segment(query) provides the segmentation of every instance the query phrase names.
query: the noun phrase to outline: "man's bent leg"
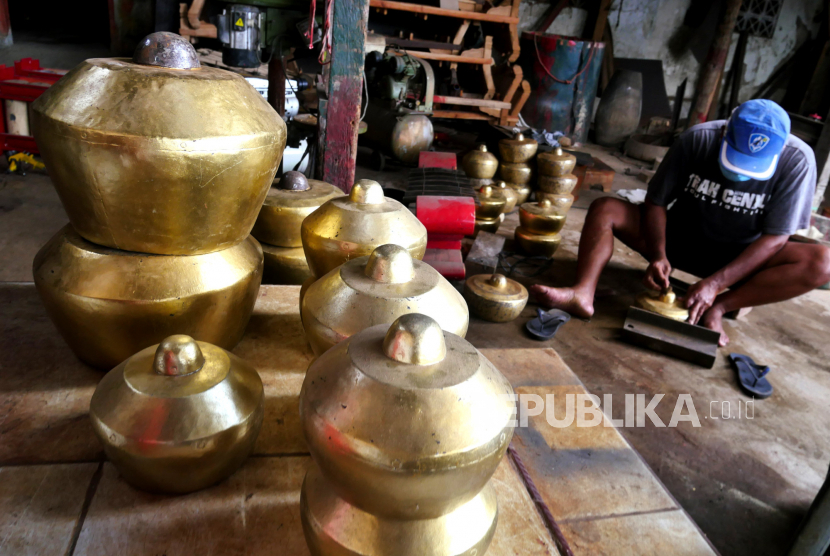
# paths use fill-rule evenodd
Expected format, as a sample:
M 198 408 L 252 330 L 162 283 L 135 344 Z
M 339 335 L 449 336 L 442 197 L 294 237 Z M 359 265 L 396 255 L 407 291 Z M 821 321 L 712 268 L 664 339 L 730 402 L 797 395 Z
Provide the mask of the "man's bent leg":
M 531 291 L 539 302 L 545 307 L 562 309 L 576 316 L 586 318 L 592 316 L 594 295 L 600 275 L 612 256 L 615 236 L 627 245 L 641 253 L 645 252 L 645 242 L 640 233 L 640 207 L 623 200 L 610 197 L 604 197 L 594 201 L 590 207 L 583 228 L 579 244 L 576 283 L 571 288 L 557 288 L 538 285 L 531 286 Z
M 700 324 L 721 333 L 721 346 L 726 345 L 729 340 L 722 328 L 722 317 L 727 312 L 739 309 L 784 301 L 806 293 L 830 281 L 830 249 L 820 245 L 789 242 L 758 271 L 740 286 L 722 293 L 717 297 L 714 304 L 702 317 Z

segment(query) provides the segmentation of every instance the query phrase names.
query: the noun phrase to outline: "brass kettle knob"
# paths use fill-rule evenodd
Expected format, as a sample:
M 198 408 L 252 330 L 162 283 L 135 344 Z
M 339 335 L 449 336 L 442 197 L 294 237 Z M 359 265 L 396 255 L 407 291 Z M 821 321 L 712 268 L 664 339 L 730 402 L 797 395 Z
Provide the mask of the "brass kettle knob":
M 389 328 L 383 342 L 383 351 L 386 356 L 396 361 L 413 365 L 431 365 L 442 361 L 446 355 L 446 344 L 443 331 L 438 323 L 430 317 L 417 313 L 400 316 Z
M 196 69 L 202 67 L 194 47 L 188 40 L 177 34 L 169 32 L 156 32 L 148 35 L 139 42 L 132 57 L 133 63 L 174 69 Z
M 169 376 L 186 376 L 199 371 L 205 365 L 205 358 L 197 342 L 191 336 L 179 334 L 170 336 L 163 340 L 156 350 L 153 362 L 153 368 L 157 374 Z
M 377 282 L 390 283 L 396 284 L 409 282 L 416 275 L 412 257 L 408 251 L 402 247 L 394 244 L 387 244 L 378 247 L 370 254 L 364 270 L 365 275 Z
M 307 178 L 303 173 L 296 171 L 287 171 L 283 176 L 279 183 L 279 188 L 283 190 L 294 191 L 308 191 L 311 187 Z
M 382 204 L 385 199 L 382 187 L 379 183 L 373 180 L 361 179 L 354 184 L 349 196 L 351 201 L 358 204 Z
M 496 273 L 491 276 L 487 281 L 492 287 L 499 289 L 504 289 L 507 285 L 507 279 L 504 275 Z

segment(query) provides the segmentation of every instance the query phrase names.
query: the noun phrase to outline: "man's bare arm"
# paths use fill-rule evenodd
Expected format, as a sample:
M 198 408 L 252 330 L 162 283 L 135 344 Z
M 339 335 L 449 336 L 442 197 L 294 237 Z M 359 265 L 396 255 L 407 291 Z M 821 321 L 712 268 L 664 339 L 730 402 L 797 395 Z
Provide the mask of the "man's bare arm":
M 641 224 L 648 253 L 649 264 L 644 281 L 645 285 L 652 289 L 665 289 L 669 287 L 669 276 L 671 272 L 671 266 L 666 255 L 666 224 L 667 212 L 665 207 L 657 205 L 646 199 L 645 203 L 644 220 Z

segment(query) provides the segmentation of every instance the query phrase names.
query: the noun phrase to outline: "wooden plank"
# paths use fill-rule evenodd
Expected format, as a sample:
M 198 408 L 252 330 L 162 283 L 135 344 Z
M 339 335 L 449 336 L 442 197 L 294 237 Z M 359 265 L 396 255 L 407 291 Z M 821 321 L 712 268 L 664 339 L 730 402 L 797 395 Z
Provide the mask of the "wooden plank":
M 611 0 L 601 0 L 592 37 L 593 42 L 601 42 L 604 36 L 609 10 L 610 10 Z
M 484 114 L 472 112 L 451 111 L 437 110 L 433 110 L 433 118 L 455 119 L 478 120 L 488 120 L 491 118 Z
M 492 57 L 476 57 L 461 55 L 438 54 L 430 52 L 426 52 L 409 50 L 403 50 L 402 52 L 414 57 L 428 60 L 457 63 L 464 63 L 486 65 L 491 65 L 495 63 Z
M 456 97 L 437 95 L 434 98 L 434 104 L 442 104 L 468 106 L 483 107 L 495 109 L 507 109 L 511 108 L 510 102 L 463 97 Z
M 482 69 L 487 90 L 484 96 L 486 100 L 492 99 L 495 94 L 495 86 L 492 74 L 492 68 L 488 65 L 484 65 Z M 493 36 L 486 36 L 485 40 L 484 53 L 484 58 L 491 58 L 492 54 Z
M 333 6 L 331 62 L 326 65 L 328 69 L 326 86 L 327 100 L 324 117 L 318 119 L 318 127 L 323 129 L 324 142 L 320 153 L 322 174 L 319 178 L 349 192 L 354 182 L 358 132 L 363 91 L 364 53 L 369 7 L 369 0 L 339 0 Z
M 448 54 L 454 51 L 458 51 L 462 50 L 461 44 L 443 43 L 438 41 L 420 40 L 415 39 L 411 40 L 386 36 L 385 39 L 386 45 L 395 45 L 402 48 L 406 48 L 433 49 L 445 51 L 446 52 L 439 52 Z
M 465 19 L 498 23 L 513 24 L 519 24 L 519 18 L 512 16 L 491 15 L 477 12 L 448 10 L 419 4 L 399 2 L 388 0 L 370 0 L 370 6 L 375 8 L 396 10 L 400 11 Z

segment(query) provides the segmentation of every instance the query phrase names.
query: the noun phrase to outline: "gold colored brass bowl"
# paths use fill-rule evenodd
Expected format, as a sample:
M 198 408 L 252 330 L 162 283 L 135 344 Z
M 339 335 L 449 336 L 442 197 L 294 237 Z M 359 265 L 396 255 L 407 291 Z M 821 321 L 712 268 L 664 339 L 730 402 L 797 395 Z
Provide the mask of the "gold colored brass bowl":
M 488 485 L 511 440 L 516 408 L 511 385 L 487 359 L 463 338 L 442 330 L 436 321 L 422 314 L 406 314 L 389 324 L 373 326 L 334 346 L 310 365 L 304 381 L 299 405 L 304 434 L 314 462 L 301 491 L 301 514 L 306 538 L 312 554 L 371 554 L 377 556 L 411 554 L 484 554 L 497 521 L 497 500 Z
M 560 194 L 546 193 L 541 191 L 537 191 L 536 194 L 537 201 L 548 200 L 554 208 L 562 214 L 566 214 L 574 202 L 575 198 L 573 194 Z
M 535 256 L 539 256 L 552 258 L 558 248 L 561 241 L 561 237 L 558 233 L 549 235 L 535 234 L 526 230 L 523 226 L 519 226 L 515 229 L 514 238 L 521 251 L 528 255 Z
M 685 305 L 685 299 L 677 297 L 670 287 L 667 291 L 663 292 L 648 290 L 638 295 L 635 302 L 636 306 L 641 308 L 667 317 L 679 321 L 686 321 L 689 316 L 689 312 Z
M 383 245 L 374 250 L 370 256 L 351 260 L 314 282 L 308 289 L 301 305 L 301 316 L 306 336 L 315 354 L 319 356 L 336 344 L 366 328 L 391 321 L 404 314 L 418 312 L 434 318 L 443 329 L 462 337 L 466 335 L 469 319 L 469 314 L 464 299 L 452 285 L 428 264 L 413 258 L 405 249 L 396 245 Z
M 519 217 L 521 226 L 530 233 L 545 235 L 555 234 L 561 231 L 564 226 L 566 220 L 566 216 L 553 206 L 551 202 L 544 199 L 535 203 L 527 203 L 522 205 L 519 210 Z
M 71 225 L 66 225 L 35 256 L 33 268 L 34 282 L 48 314 L 68 344 L 80 359 L 97 368 L 110 369 L 134 353 L 174 333 L 184 333 L 227 349 L 233 348 L 241 338 L 253 309 L 263 272 L 263 254 L 259 243 L 252 237 L 233 247 L 209 254 L 189 256 L 161 256 L 115 250 L 90 243 L 80 237 Z
M 502 211 L 503 214 L 509 214 L 516 208 L 519 198 L 519 193 L 515 190 L 507 185 L 505 181 L 498 181 L 495 186 L 498 191 L 505 197 L 506 203 Z
M 537 156 L 537 168 L 540 176 L 562 176 L 571 173 L 576 165 L 576 157 L 569 153 L 564 152 L 561 148 L 558 147 L 550 152 L 542 153 Z
M 499 151 L 501 160 L 508 163 L 520 163 L 527 162 L 535 156 L 538 148 L 538 142 L 531 138 L 526 138 L 522 133 L 518 133 L 513 139 L 506 138 L 499 141 Z
M 262 284 L 292 285 L 301 285 L 312 276 L 302 247 L 278 247 L 263 243 L 261 245 L 264 257 L 264 270 Z
M 405 247 L 415 259 L 422 259 L 425 253 L 427 238 L 426 228 L 408 208 L 393 199 L 384 197 L 381 185 L 373 180 L 359 180 L 354 186 L 349 196 L 339 197 L 330 200 L 304 219 L 301 228 L 301 239 L 310 270 L 318 278 L 351 259 L 370 255 L 373 250 L 380 245 L 393 244 Z
M 529 184 L 533 176 L 533 172 L 531 166 L 526 163 L 512 163 L 502 162 L 499 167 L 499 174 L 501 179 L 509 183 L 521 185 L 525 185 Z
M 462 168 L 468 177 L 476 179 L 492 179 L 495 175 L 499 165 L 498 159 L 492 153 L 488 152 L 486 145 L 482 144 L 476 149 L 471 151 L 464 156 L 462 160 Z
M 125 480 L 139 489 L 167 493 L 187 493 L 213 485 L 232 474 L 251 452 L 263 421 L 263 385 L 257 371 L 247 363 L 225 350 L 206 342 L 198 342 L 185 335 L 174 335 L 137 353 L 106 374 L 97 387 L 91 401 L 89 412 L 94 431 L 103 445 L 107 455 Z
M 282 179 L 274 182 L 274 186 L 269 190 L 251 233 L 256 239 L 265 244 L 282 247 L 302 247 L 300 232 L 303 220 L 328 200 L 345 195 L 342 190 L 328 183 L 316 180 L 308 180 L 302 173 L 290 171 L 285 173 Z
M 558 194 L 571 194 L 578 182 L 578 178 L 572 174 L 565 174 L 565 175 L 553 177 L 554 176 L 539 176 L 537 182 L 539 190 L 545 193 Z
M 475 219 L 474 231 L 472 237 L 475 237 L 479 231 L 483 231 L 491 233 L 496 233 L 502 221 L 503 216 L 491 219 Z
M 517 205 L 520 205 L 526 203 L 532 192 L 531 186 L 527 185 L 514 184 L 508 182 L 507 185 L 517 193 L 518 197 L 517 201 Z
M 240 75 L 216 68 L 185 65 L 161 66 L 162 60 L 191 60 L 185 56 L 165 56 L 166 49 L 194 50 L 187 40 L 177 36 L 150 56 L 139 47 L 134 59 L 92 59 L 82 62 L 32 103 L 32 128 L 51 177 L 72 225 L 82 237 L 97 244 L 127 251 L 173 255 L 194 255 L 222 250 L 243 242 L 250 232 L 282 157 L 286 136 L 286 124 L 258 92 Z
M 529 297 L 527 289 L 521 284 L 500 274 L 481 274 L 472 276 L 466 280 L 463 294 L 471 314 L 481 319 L 493 322 L 507 322 L 517 318 L 526 305 Z
M 507 201 L 505 196 L 500 189 L 492 186 L 484 186 L 479 191 L 477 196 L 478 204 L 476 205 L 475 214 L 476 219 L 480 219 L 484 220 L 498 218 L 504 211 Z

